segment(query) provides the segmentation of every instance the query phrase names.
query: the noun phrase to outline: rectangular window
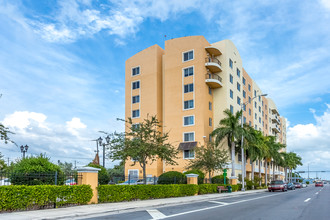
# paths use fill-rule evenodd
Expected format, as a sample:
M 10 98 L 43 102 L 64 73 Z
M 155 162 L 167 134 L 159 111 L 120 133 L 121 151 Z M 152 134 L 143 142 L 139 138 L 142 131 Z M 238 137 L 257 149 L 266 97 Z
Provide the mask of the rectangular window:
M 262 106 L 264 106 L 264 101 L 262 101 Z
M 237 76 L 240 77 L 240 71 L 237 67 Z
M 136 68 L 132 68 L 132 76 L 139 75 L 140 73 L 140 67 L 134 67 Z
M 212 126 L 212 118 L 209 118 L 209 126 Z
M 184 126 L 187 126 L 194 125 L 194 116 L 185 116 L 184 119 Z
M 183 60 L 184 62 L 187 61 L 194 59 L 194 54 L 192 49 L 191 51 L 185 52 L 183 55 Z
M 194 100 L 186 100 L 188 101 L 184 101 L 184 109 L 187 110 L 185 109 L 190 109 L 194 108 Z
M 140 128 L 140 124 L 138 123 L 134 124 L 132 124 L 132 129 L 139 129 Z
M 132 82 L 132 89 L 134 90 L 135 89 L 139 89 L 140 87 L 140 81 L 134 81 L 136 82 Z
M 230 90 L 230 98 L 234 99 L 233 98 L 233 92 L 234 91 Z
M 257 130 L 257 125 L 255 125 L 255 130 Z
M 209 94 L 212 95 L 212 90 L 209 86 Z
M 265 105 L 265 109 L 267 109 L 267 105 Z
M 237 81 L 237 90 L 240 91 L 240 85 Z
M 246 117 L 243 117 L 243 122 L 245 125 L 246 121 Z
M 132 113 L 132 118 L 135 118 L 140 117 L 140 110 L 133 110 Z
M 249 114 L 251 117 L 251 109 L 249 109 Z
M 184 159 L 194 159 L 195 156 L 194 151 L 195 150 L 184 150 Z
M 258 103 L 254 102 L 255 108 L 257 108 L 257 104 Z
M 238 153 L 238 161 L 242 162 L 240 161 L 242 161 L 242 157 L 241 153 Z
M 243 104 L 243 110 L 246 111 L 246 106 L 247 105 Z
M 190 132 L 188 133 L 184 133 L 184 142 L 191 142 L 195 140 L 194 137 L 194 132 Z
M 240 97 L 237 96 L 237 104 L 240 105 L 241 103 L 241 101 Z
M 188 67 L 190 68 L 185 68 L 184 71 L 184 77 L 186 77 L 194 75 L 194 68 L 192 67 Z
M 251 105 L 251 97 L 249 95 L 249 102 Z
M 262 121 L 262 125 L 264 128 L 264 121 Z
M 259 105 L 259 111 L 261 114 L 261 107 Z
M 187 93 L 195 91 L 194 90 L 194 84 L 192 83 L 190 84 L 188 84 L 184 85 L 184 93 Z
M 212 110 L 212 104 L 213 103 L 209 102 L 209 110 Z
M 267 121 L 267 114 L 265 114 L 265 118 Z
M 256 97 L 256 90 L 254 90 L 254 97 Z
M 134 104 L 135 103 L 139 103 L 140 101 L 140 97 L 138 94 L 137 96 L 133 96 L 132 99 L 132 103 Z
M 251 91 L 251 86 L 252 85 L 248 84 L 248 90 Z
M 250 127 L 252 123 L 250 122 L 252 121 L 249 121 L 249 125 Z
M 232 70 L 233 68 L 233 62 L 230 58 L 229 60 L 229 65 Z
M 257 113 L 255 113 L 255 118 L 257 121 Z
M 234 113 L 234 109 L 232 105 L 230 105 L 230 110 L 232 114 Z
M 259 102 L 261 101 L 261 96 L 258 96 Z
M 243 85 L 246 85 L 246 80 L 243 76 Z
M 259 117 L 259 123 L 261 123 L 261 117 Z
M 233 77 L 230 73 L 230 81 L 233 85 Z
M 246 93 L 244 89 L 243 92 L 243 97 L 246 98 Z

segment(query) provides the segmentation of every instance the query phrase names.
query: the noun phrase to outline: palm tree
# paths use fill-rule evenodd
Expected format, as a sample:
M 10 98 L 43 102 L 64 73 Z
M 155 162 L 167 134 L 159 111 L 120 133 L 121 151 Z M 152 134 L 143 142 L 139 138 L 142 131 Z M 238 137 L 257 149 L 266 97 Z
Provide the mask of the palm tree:
M 247 149 L 249 158 L 252 163 L 251 168 L 251 179 L 253 182 L 254 178 L 254 170 L 255 172 L 254 162 L 258 159 L 258 155 L 260 155 L 260 144 L 259 146 L 260 141 L 259 140 L 261 136 L 262 135 L 260 131 L 258 131 L 251 127 L 248 127 L 247 130 L 250 135 L 245 139 L 247 139 L 247 143 L 244 145 L 246 148 Z
M 242 113 L 242 111 L 237 112 L 233 115 L 230 110 L 226 109 L 224 112 L 225 116 L 219 123 L 219 127 L 214 130 L 211 134 L 211 135 L 216 137 L 215 140 L 216 145 L 219 145 L 222 140 L 226 138 L 231 150 L 231 155 L 232 171 L 231 176 L 234 177 L 235 175 L 235 146 L 238 139 L 239 141 L 243 133 L 244 137 L 246 133 L 244 128 L 242 129 L 240 124 L 240 120 Z
M 273 150 L 272 154 L 273 162 L 273 175 L 272 179 L 275 180 L 275 166 L 278 166 L 282 164 L 282 160 L 283 160 L 280 152 L 279 151 L 284 148 L 285 148 L 285 145 L 284 145 L 280 143 L 276 143 L 276 145 L 275 149 L 271 149 Z
M 267 136 L 266 139 L 266 143 L 267 149 L 265 152 L 266 167 L 265 176 L 266 174 L 265 178 L 266 186 L 268 182 L 267 172 L 268 170 L 268 161 L 271 161 L 272 158 L 274 160 L 278 158 L 280 147 L 281 149 L 281 145 L 279 145 L 276 141 L 276 137 L 274 136 Z M 275 172 L 274 165 L 273 168 L 273 177 L 274 179 Z
M 292 171 L 294 168 L 295 170 L 298 165 L 302 165 L 302 161 L 301 163 L 302 158 L 300 156 L 293 152 L 289 152 L 289 153 L 282 152 L 281 154 L 282 154 L 284 161 L 283 159 L 283 163 L 285 167 L 285 175 L 287 179 L 287 169 L 289 169 L 289 181 L 292 182 Z

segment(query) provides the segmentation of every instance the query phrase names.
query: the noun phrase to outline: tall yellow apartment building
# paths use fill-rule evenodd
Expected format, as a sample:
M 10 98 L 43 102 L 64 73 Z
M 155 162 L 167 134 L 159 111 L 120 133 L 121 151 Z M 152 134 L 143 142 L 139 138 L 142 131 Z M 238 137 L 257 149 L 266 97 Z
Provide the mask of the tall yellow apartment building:
M 125 118 L 131 117 L 134 123 L 138 124 L 149 115 L 156 115 L 162 123 L 164 132 L 169 132 L 169 142 L 179 149 L 177 165 L 166 165 L 163 161 L 159 160 L 148 166 L 146 170 L 148 176 L 158 176 L 167 171 L 175 171 L 184 172 L 189 161 L 195 158 L 195 147 L 202 145 L 210 139 L 210 133 L 218 126 L 219 122 L 224 116 L 223 111 L 228 108 L 233 112 L 240 111 L 242 102 L 246 103 L 243 113 L 243 121 L 266 135 L 276 135 L 278 141 L 286 144 L 286 130 L 285 119 L 280 116 L 275 104 L 271 99 L 258 96 L 264 94 L 243 68 L 239 52 L 231 40 L 225 40 L 210 44 L 203 36 L 190 36 L 165 41 L 165 50 L 157 45 L 152 46 L 134 55 L 126 61 L 125 74 Z M 125 164 L 125 175 L 129 175 L 142 178 L 142 169 L 137 163 L 134 167 L 132 160 L 127 160 Z M 241 174 L 241 155 L 237 154 L 235 162 L 236 174 Z M 255 163 L 255 171 L 265 173 L 265 161 L 260 168 Z M 283 174 L 283 168 L 275 167 L 277 178 L 281 178 Z M 249 176 L 251 172 L 251 162 L 247 161 L 246 170 Z M 268 174 L 272 171 L 272 162 L 269 167 Z M 230 164 L 228 168 L 230 173 Z

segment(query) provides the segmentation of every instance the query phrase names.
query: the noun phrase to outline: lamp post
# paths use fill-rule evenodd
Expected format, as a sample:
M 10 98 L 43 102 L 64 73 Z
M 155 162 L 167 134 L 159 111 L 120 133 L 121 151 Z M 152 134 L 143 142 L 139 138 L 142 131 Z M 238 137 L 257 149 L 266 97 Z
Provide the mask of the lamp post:
M 28 145 L 23 146 L 22 144 L 20 147 L 20 149 L 23 154 L 23 160 L 25 158 L 25 154 L 27 151 L 29 147 Z
M 110 140 L 111 140 L 109 136 L 109 135 L 106 137 L 105 138 L 106 143 L 102 142 L 103 140 L 100 136 L 97 140 L 97 141 L 100 146 L 103 146 L 103 167 L 105 167 L 105 146 L 110 144 Z
M 244 181 L 245 175 L 245 164 L 244 147 L 244 136 L 242 132 L 241 143 L 241 148 L 242 164 L 241 168 L 242 174 L 242 187 L 241 191 L 245 191 L 245 179 Z M 243 130 L 243 109 L 249 101 L 246 102 L 241 104 L 241 110 L 242 114 L 241 115 L 241 127 Z M 252 98 L 251 101 L 258 97 L 265 96 L 267 96 L 267 94 L 261 94 L 263 95 L 259 95 Z

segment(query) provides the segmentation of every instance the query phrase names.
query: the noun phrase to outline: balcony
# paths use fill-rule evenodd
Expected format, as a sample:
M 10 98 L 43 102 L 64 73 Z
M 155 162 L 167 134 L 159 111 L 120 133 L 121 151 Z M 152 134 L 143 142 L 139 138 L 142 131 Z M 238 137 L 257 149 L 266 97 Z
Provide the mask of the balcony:
M 216 74 L 211 73 L 207 73 L 206 75 L 205 73 L 205 81 L 208 86 L 213 89 L 217 88 L 221 88 L 223 85 L 222 86 L 222 81 L 221 77 Z
M 275 124 L 275 126 L 272 126 L 272 130 L 276 133 L 280 133 L 281 132 L 280 128 L 281 127 Z
M 273 114 L 275 114 L 279 115 L 279 113 L 277 109 L 275 108 L 273 108 L 272 111 Z
M 222 55 L 221 51 L 217 48 L 212 46 L 207 46 L 209 47 L 205 47 L 205 50 L 210 54 L 216 56 Z
M 210 72 L 215 73 L 220 72 L 222 71 L 221 62 L 216 58 L 208 57 L 206 58 L 205 59 L 205 66 Z
M 280 121 L 279 117 L 276 115 L 272 115 L 271 118 L 273 123 L 276 124 L 280 125 L 281 124 Z

